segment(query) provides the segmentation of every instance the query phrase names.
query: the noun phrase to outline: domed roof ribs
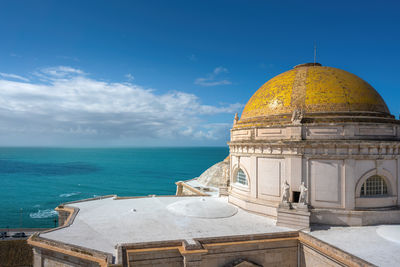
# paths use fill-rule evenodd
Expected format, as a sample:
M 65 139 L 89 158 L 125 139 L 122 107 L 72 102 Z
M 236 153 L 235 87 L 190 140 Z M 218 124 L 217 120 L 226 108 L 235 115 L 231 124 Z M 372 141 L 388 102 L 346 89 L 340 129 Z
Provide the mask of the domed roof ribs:
M 306 84 L 308 69 L 308 67 L 300 67 L 302 68 L 297 68 L 297 70 L 295 78 L 293 82 L 291 98 L 291 106 L 296 110 L 304 110 L 305 106 L 306 94 Z
M 351 109 L 351 106 L 348 93 L 347 92 L 348 88 L 342 84 L 338 76 L 337 78 L 337 75 L 334 75 L 334 76 L 338 81 L 339 84 L 341 84 L 341 88 L 343 89 L 343 92 L 347 107 L 347 111 L 349 112 L 353 111 Z

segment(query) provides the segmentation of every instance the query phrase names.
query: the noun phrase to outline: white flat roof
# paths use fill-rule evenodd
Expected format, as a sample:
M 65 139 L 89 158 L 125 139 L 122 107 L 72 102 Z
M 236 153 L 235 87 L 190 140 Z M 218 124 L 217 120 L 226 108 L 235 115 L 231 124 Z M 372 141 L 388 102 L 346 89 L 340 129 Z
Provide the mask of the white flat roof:
M 116 255 L 115 245 L 123 243 L 132 243 L 174 240 L 187 240 L 191 244 L 193 238 L 198 238 L 256 234 L 292 231 L 288 228 L 275 226 L 275 220 L 247 212 L 228 203 L 226 198 L 202 197 L 148 197 L 144 198 L 120 199 L 110 198 L 73 203 L 66 206 L 76 207 L 80 210 L 71 226 L 39 235 L 46 238 L 110 253 Z M 180 201 L 187 201 L 181 204 L 190 216 L 186 216 L 176 210 L 179 205 L 175 204 Z M 195 201 L 201 201 L 201 205 L 196 205 Z M 191 208 L 198 207 L 198 212 Z M 222 219 L 220 214 L 225 214 Z M 219 202 L 217 206 L 215 201 Z
M 326 230 L 316 230 L 311 232 L 310 234 L 315 237 L 367 261 L 381 267 L 388 266 L 399 266 L 400 262 L 400 225 L 382 225 L 378 226 L 343 227 L 331 227 Z

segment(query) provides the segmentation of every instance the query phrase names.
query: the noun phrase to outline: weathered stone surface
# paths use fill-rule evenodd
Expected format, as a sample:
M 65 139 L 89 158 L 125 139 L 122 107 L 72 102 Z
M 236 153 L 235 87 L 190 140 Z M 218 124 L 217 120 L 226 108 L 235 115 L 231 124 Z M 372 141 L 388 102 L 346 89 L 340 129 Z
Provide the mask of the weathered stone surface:
M 220 162 L 215 164 L 208 169 L 200 175 L 197 179 L 197 181 L 201 184 L 205 186 L 210 186 L 215 187 L 226 186 L 228 176 L 229 168 L 229 161 L 222 161 Z

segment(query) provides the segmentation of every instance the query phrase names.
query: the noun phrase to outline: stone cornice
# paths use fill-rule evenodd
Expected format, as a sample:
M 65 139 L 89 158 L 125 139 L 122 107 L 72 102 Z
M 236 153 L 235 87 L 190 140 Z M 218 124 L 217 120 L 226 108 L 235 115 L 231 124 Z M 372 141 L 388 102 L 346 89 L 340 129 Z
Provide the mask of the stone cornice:
M 255 154 L 262 155 L 303 155 L 307 157 L 318 156 L 328 157 L 365 158 L 386 158 L 390 159 L 399 157 L 400 153 L 400 142 L 396 141 L 344 141 L 340 140 L 318 141 L 308 141 L 294 141 L 290 142 L 286 141 L 274 142 L 229 142 L 230 154 L 238 156 L 241 155 L 251 155 Z
M 291 140 L 268 141 L 263 140 L 257 141 L 249 141 L 236 141 L 226 142 L 230 146 L 259 146 L 290 147 L 309 147 L 330 146 L 328 147 L 335 146 L 342 146 L 346 147 L 351 146 L 357 146 L 368 147 L 372 146 L 374 147 L 379 146 L 383 146 L 400 147 L 400 141 L 394 140 L 395 141 L 365 140 L 297 140 L 289 141 Z
M 391 123 L 361 123 L 339 124 L 307 124 L 279 126 L 270 125 L 267 127 L 255 127 L 235 128 L 231 129 L 231 141 L 235 142 L 238 141 L 264 142 L 279 141 L 318 140 L 376 140 L 381 141 L 385 140 L 390 141 L 400 141 L 400 128 L 398 125 Z

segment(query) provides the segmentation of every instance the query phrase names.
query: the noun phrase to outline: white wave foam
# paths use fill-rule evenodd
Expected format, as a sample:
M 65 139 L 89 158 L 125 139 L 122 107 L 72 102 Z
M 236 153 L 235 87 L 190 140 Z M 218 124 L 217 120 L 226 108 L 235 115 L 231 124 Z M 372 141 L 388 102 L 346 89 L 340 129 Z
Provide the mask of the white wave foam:
M 81 192 L 71 192 L 73 193 L 68 193 L 60 194 L 59 197 L 71 197 L 72 196 L 81 194 Z
M 56 216 L 58 214 L 57 211 L 51 209 L 47 209 L 45 210 L 38 210 L 38 211 L 34 213 L 30 213 L 29 216 L 34 219 L 37 219 L 48 218 Z
M 32 207 L 36 208 L 39 208 L 40 206 L 40 204 L 37 204 Z

